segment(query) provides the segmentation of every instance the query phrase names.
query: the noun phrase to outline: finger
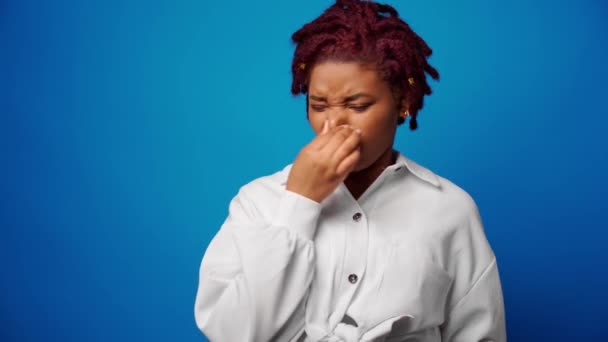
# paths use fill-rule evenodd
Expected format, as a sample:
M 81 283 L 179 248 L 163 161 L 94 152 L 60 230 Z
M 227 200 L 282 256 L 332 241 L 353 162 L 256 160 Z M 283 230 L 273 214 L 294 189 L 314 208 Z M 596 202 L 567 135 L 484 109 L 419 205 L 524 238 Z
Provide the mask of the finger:
M 325 119 L 322 129 L 321 134 L 326 134 L 329 130 L 329 123 L 327 119 Z
M 334 136 L 336 133 L 346 127 L 340 126 L 334 128 L 334 129 L 330 128 L 329 129 L 330 125 L 329 121 L 327 121 L 327 130 L 325 134 L 321 134 L 316 137 L 309 145 L 313 148 L 317 150 L 322 150 L 327 144 Z
M 349 155 L 350 155 L 352 151 L 360 147 L 361 141 L 361 134 L 359 129 L 352 131 L 350 135 L 343 142 L 334 153 L 331 158 L 333 162 L 333 167 L 337 167 L 342 161 L 344 159 Z
M 333 120 L 328 120 L 329 128 L 329 129 L 333 129 L 337 128 L 336 125 L 337 124 L 335 120 L 331 119 Z
M 329 127 L 329 122 L 325 121 L 323 128 L 323 129 L 309 144 L 310 147 L 316 150 L 319 150 L 323 148 L 332 137 L 335 132 L 332 131 Z
M 349 173 L 353 170 L 359 160 L 360 156 L 360 148 L 358 148 L 354 150 L 344 159 L 342 161 L 338 166 L 336 170 L 336 172 L 340 177 L 345 178 L 347 177 Z
M 334 134 L 329 134 L 326 136 L 331 136 L 320 149 L 325 153 L 327 157 L 331 157 L 343 142 L 343 141 L 347 139 L 350 134 L 351 134 L 352 130 L 349 126 L 338 126 L 332 133 Z

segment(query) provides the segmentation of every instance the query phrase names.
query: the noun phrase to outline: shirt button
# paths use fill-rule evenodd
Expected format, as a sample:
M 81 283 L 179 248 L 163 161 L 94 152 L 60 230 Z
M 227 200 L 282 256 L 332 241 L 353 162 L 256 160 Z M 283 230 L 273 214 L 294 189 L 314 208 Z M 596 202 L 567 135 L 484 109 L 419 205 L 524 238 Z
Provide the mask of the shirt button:
M 352 218 L 353 220 L 357 222 L 361 219 L 362 215 L 362 214 L 358 212 L 354 214 Z
M 357 282 L 358 278 L 359 277 L 355 274 L 350 274 L 348 277 L 348 281 L 353 284 L 355 284 Z

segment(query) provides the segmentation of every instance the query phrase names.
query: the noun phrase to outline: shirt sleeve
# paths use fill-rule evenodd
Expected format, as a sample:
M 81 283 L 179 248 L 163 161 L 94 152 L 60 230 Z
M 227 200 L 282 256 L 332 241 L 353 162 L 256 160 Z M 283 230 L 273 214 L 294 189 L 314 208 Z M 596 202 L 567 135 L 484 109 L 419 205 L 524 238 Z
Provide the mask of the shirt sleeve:
M 450 296 L 449 305 L 445 322 L 441 325 L 442 341 L 455 342 L 506 342 L 506 332 L 503 296 L 496 258 L 486 238 L 477 206 L 471 200 L 471 206 L 455 248 L 454 260 L 455 274 L 454 288 Z
M 230 342 L 251 341 L 285 341 L 292 338 L 304 325 L 304 305 L 314 273 L 314 248 L 313 239 L 321 209 L 321 204 L 300 195 L 284 189 L 278 201 L 263 197 L 265 192 L 253 192 L 243 187 L 230 204 L 228 217 L 208 247 L 201 263 L 198 288 L 195 301 L 195 318 L 198 328 L 212 341 Z M 271 211 L 276 214 L 270 219 L 261 213 L 270 210 L 260 210 L 263 205 L 276 205 Z

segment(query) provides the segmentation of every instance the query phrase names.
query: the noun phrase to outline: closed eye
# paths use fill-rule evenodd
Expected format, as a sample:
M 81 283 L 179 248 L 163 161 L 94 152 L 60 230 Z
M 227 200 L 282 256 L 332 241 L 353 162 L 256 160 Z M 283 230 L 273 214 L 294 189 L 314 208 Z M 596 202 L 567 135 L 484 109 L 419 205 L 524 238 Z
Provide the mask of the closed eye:
M 367 110 L 372 104 L 365 104 L 361 105 L 353 105 L 347 107 L 357 112 L 363 112 Z M 321 112 L 325 110 L 327 106 L 323 105 L 310 105 L 311 109 L 317 112 Z
M 321 112 L 325 110 L 326 106 L 315 105 L 311 105 L 311 107 L 314 111 Z
M 350 106 L 351 109 L 357 112 L 363 112 L 368 109 L 371 105 L 372 104 L 366 104 L 364 105 Z

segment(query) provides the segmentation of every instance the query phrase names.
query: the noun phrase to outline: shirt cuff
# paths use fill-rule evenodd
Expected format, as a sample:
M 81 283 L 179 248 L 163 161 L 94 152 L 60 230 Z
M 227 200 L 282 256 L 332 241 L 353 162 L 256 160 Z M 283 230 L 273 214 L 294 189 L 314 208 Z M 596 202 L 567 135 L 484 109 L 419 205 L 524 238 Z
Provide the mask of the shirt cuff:
M 277 213 L 274 222 L 274 226 L 285 227 L 293 231 L 300 236 L 310 240 L 312 240 L 316 231 L 318 218 L 319 218 L 322 208 L 321 204 L 300 194 L 285 189 L 277 209 Z

